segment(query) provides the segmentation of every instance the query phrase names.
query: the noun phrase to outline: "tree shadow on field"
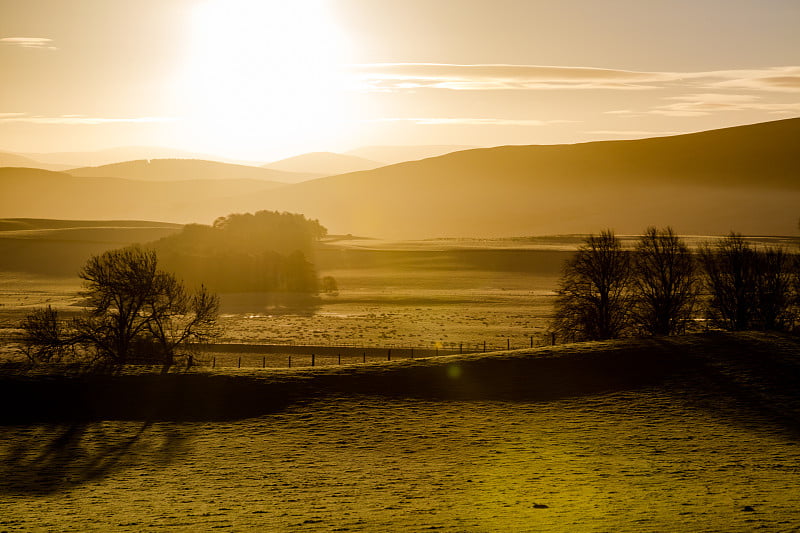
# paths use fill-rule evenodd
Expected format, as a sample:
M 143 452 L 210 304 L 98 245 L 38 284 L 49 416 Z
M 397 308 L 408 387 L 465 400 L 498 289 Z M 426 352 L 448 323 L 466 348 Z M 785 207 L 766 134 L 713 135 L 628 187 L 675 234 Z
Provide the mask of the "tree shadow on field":
M 187 437 L 181 430 L 169 425 L 155 425 L 150 422 L 115 422 L 76 422 L 68 425 L 58 424 L 47 424 L 27 426 L 7 426 L 0 428 L 0 492 L 22 494 L 47 494 L 61 492 L 83 484 L 104 478 L 120 470 L 143 464 L 150 466 L 164 466 L 180 455 L 185 455 L 187 448 Z

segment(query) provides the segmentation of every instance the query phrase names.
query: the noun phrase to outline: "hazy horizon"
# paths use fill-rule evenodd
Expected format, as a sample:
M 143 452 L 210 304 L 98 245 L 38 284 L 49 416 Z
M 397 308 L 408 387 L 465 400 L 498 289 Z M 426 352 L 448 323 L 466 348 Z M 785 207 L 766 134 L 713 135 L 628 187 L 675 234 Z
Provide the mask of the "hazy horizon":
M 800 4 L 786 0 L 763 2 L 616 1 L 604 3 L 562 2 L 411 1 L 393 5 L 357 0 L 304 0 L 291 3 L 207 0 L 148 1 L 125 3 L 95 0 L 19 2 L 0 0 L 0 67 L 4 73 L 4 96 L 0 110 L 0 152 L 37 153 L 94 151 L 116 147 L 160 146 L 240 161 L 269 162 L 309 152 L 345 152 L 366 146 L 456 145 L 481 147 L 505 145 L 555 144 L 671 135 L 800 116 Z

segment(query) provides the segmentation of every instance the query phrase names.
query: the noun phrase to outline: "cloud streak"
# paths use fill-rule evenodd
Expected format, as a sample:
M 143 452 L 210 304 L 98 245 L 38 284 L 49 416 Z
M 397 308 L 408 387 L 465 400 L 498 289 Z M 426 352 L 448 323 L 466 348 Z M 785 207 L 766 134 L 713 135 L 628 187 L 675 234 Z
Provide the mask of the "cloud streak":
M 606 111 L 606 114 L 614 114 L 624 116 L 633 116 L 656 115 L 675 117 L 694 117 L 705 116 L 724 111 L 761 111 L 773 114 L 800 114 L 800 102 L 764 102 L 760 96 L 748 94 L 701 93 L 667 97 L 663 99 L 672 103 L 654 107 L 645 111 L 623 110 Z
M 583 67 L 491 64 L 387 63 L 351 65 L 350 69 L 359 81 L 359 90 L 374 92 L 387 92 L 428 89 L 475 91 L 500 90 L 557 90 L 575 89 L 644 90 L 670 87 L 736 89 L 800 92 L 800 66 L 772 67 L 762 69 L 692 72 L 655 72 Z
M 14 46 L 24 48 L 42 49 L 53 50 L 59 49 L 53 45 L 52 39 L 46 38 L 18 37 L 6 37 L 4 38 L 0 38 L 0 43 L 10 46 Z
M 571 123 L 575 121 L 561 120 L 512 119 L 490 118 L 477 118 L 459 117 L 451 118 L 429 117 L 418 117 L 416 118 L 385 118 L 369 120 L 368 122 L 406 122 L 418 125 L 479 125 L 502 126 L 542 126 L 563 123 Z
M 146 123 L 169 122 L 174 121 L 174 118 L 166 117 L 139 117 L 121 118 L 89 117 L 82 115 L 57 115 L 53 116 L 31 115 L 24 113 L 0 113 L 0 124 L 9 123 L 23 123 L 40 124 L 63 125 L 96 125 L 120 123 Z
M 599 68 L 494 64 L 463 65 L 426 63 L 384 63 L 355 65 L 350 68 L 362 83 L 362 89 L 370 91 L 390 91 L 428 88 L 433 89 L 466 90 L 500 90 L 609 88 L 614 89 L 648 89 L 647 82 L 666 81 L 670 78 L 663 74 Z

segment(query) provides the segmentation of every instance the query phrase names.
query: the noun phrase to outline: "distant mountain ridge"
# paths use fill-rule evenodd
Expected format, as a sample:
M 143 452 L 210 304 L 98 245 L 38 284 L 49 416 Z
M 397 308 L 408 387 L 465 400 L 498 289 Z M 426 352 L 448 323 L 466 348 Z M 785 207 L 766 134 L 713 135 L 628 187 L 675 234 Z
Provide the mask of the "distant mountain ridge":
M 48 170 L 63 170 L 69 167 L 64 165 L 44 163 L 23 155 L 11 152 L 0 152 L 0 167 L 13 167 L 38 168 Z
M 211 160 L 225 162 L 247 164 L 241 161 L 235 161 L 229 158 L 219 157 L 215 155 L 195 152 L 160 146 L 124 146 L 88 151 L 25 153 L 17 153 L 17 155 L 23 156 L 45 164 L 57 166 L 61 169 L 103 165 L 132 160 L 174 158 Z
M 610 226 L 621 232 L 638 233 L 648 225 L 673 225 L 678 232 L 695 234 L 724 233 L 733 230 L 754 234 L 794 234 L 800 200 L 800 158 L 798 154 L 800 118 L 796 118 L 690 134 L 636 140 L 595 142 L 569 145 L 506 146 L 462 151 L 427 159 L 388 166 L 369 171 L 317 179 L 265 194 L 232 199 L 232 205 L 298 211 L 323 222 L 333 233 L 350 233 L 391 238 L 533 235 L 593 232 Z
M 376 146 L 367 146 L 348 151 L 345 154 L 382 162 L 386 165 L 409 161 L 424 159 L 438 156 L 454 152 L 477 148 L 475 146 L 461 145 L 411 145 L 407 146 L 399 145 L 380 145 Z
M 216 215 L 204 209 L 199 211 L 197 206 L 213 201 L 222 201 L 228 196 L 247 195 L 275 188 L 275 184 L 264 180 L 242 179 L 207 180 L 147 181 L 107 177 L 73 177 L 67 173 L 25 168 L 0 168 L 0 216 L 7 218 L 43 218 L 111 220 L 127 219 L 136 220 L 157 220 L 182 223 L 196 221 L 211 222 Z
M 311 174 L 315 174 L 319 177 L 372 169 L 384 166 L 385 163 L 351 155 L 328 152 L 312 152 L 261 165 L 265 168 L 282 171 Z
M 128 161 L 94 167 L 87 167 L 71 169 L 65 172 L 75 177 L 111 177 L 136 180 L 159 181 L 170 181 L 200 179 L 208 180 L 247 179 L 254 179 L 272 182 L 276 185 L 298 181 L 308 177 L 307 175 L 250 166 L 195 159 L 160 159 Z
M 149 182 L 101 178 L 74 178 L 66 174 L 20 169 L 0 169 L 0 216 L 86 219 L 123 218 L 209 223 L 219 216 L 266 209 L 299 213 L 318 220 L 334 234 L 352 234 L 393 239 L 444 237 L 496 237 L 597 232 L 608 227 L 623 233 L 637 234 L 649 225 L 672 225 L 680 234 L 723 234 L 733 230 L 755 235 L 792 235 L 796 232 L 800 189 L 800 118 L 796 118 L 668 137 L 562 145 L 507 146 L 459 151 L 436 157 L 321 178 L 279 187 L 260 187 L 260 180 L 226 180 Z

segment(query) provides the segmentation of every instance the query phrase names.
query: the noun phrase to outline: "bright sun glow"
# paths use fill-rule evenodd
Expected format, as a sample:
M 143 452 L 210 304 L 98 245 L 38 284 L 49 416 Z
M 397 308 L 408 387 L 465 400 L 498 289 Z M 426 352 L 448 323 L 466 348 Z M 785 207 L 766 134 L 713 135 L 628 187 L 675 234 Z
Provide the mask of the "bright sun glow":
M 347 62 L 345 38 L 334 23 L 325 0 L 213 0 L 199 5 L 193 13 L 190 57 L 180 83 L 180 101 L 187 114 L 185 135 L 203 149 L 226 152 L 244 157 L 259 157 L 282 152 L 301 151 L 309 145 L 326 145 L 346 130 L 347 104 L 341 67 Z

